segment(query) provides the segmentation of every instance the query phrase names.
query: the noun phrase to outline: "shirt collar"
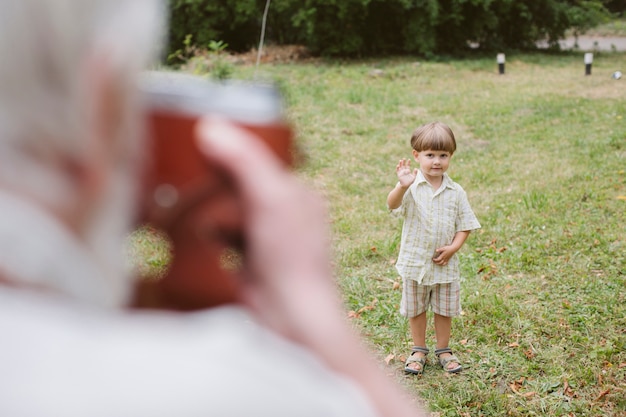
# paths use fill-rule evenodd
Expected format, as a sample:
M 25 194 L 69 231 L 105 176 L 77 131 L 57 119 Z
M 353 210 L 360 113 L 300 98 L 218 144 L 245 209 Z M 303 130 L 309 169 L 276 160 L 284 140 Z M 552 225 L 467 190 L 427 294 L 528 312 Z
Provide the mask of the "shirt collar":
M 448 175 L 447 173 L 444 173 L 442 182 L 442 186 L 440 188 L 440 190 L 446 189 L 444 188 L 456 189 L 456 185 L 451 179 Z M 431 184 L 427 181 L 422 172 L 421 169 L 418 169 L 418 173 L 415 180 L 414 184 L 417 186 L 423 184 L 425 184 L 429 185 Z

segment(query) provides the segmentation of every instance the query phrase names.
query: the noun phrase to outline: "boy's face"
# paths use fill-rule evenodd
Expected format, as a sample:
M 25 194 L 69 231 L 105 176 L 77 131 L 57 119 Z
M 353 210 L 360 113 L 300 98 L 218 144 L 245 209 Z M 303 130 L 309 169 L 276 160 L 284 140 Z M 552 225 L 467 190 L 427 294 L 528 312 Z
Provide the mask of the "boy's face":
M 415 159 L 419 164 L 422 172 L 427 178 L 427 179 L 432 178 L 442 177 L 447 170 L 452 156 L 450 152 L 439 150 L 440 151 L 432 150 L 424 150 L 419 152 L 413 149 L 413 155 Z

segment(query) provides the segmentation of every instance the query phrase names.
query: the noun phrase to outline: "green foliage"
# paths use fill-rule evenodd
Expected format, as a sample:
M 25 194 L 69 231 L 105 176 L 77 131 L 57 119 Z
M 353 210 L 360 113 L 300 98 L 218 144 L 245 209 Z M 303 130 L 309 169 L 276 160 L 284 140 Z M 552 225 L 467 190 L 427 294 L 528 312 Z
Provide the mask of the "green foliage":
M 581 33 L 597 25 L 609 16 L 603 0 L 394 0 L 275 0 L 271 3 L 267 32 L 268 41 L 281 44 L 304 44 L 314 53 L 325 55 L 354 56 L 410 53 L 424 55 L 458 53 L 468 49 L 470 43 L 485 50 L 534 48 L 537 41 L 545 40 L 556 46 L 568 29 Z M 172 19 L 169 50 L 175 50 L 184 40 L 187 34 L 192 33 L 199 44 L 206 44 L 212 39 L 225 39 L 235 51 L 255 47 L 260 35 L 261 19 L 266 0 L 223 0 L 218 2 L 206 0 L 171 0 Z
M 217 41 L 211 40 L 208 45 L 209 55 L 213 57 L 212 61 L 212 65 L 210 69 L 210 74 L 215 78 L 219 80 L 224 80 L 229 79 L 234 70 L 233 65 L 224 58 L 223 54 L 228 46 L 228 44 L 221 41 Z
M 228 44 L 222 41 L 211 40 L 208 44 L 207 48 L 201 48 L 192 42 L 192 34 L 187 34 L 183 42 L 183 48 L 179 49 L 168 55 L 167 60 L 169 64 L 197 75 L 203 75 L 208 74 L 218 80 L 224 80 L 229 79 L 234 70 L 233 64 L 227 60 L 225 53 Z
M 224 0 L 220 1 L 204 0 L 169 0 L 170 14 L 169 51 L 176 51 L 188 35 L 192 33 L 194 41 L 199 45 L 208 45 L 213 39 L 223 39 L 230 45 L 233 50 L 239 50 L 251 47 L 258 39 L 259 16 L 263 9 L 258 9 L 258 0 Z
M 622 0 L 604 0 L 603 2 L 606 8 L 613 13 L 620 15 L 623 17 L 626 10 L 626 3 Z
M 198 52 L 198 48 L 192 44 L 192 34 L 187 34 L 183 41 L 183 47 L 175 50 L 169 54 L 167 58 L 167 62 L 171 64 L 176 63 L 184 62 L 191 58 Z

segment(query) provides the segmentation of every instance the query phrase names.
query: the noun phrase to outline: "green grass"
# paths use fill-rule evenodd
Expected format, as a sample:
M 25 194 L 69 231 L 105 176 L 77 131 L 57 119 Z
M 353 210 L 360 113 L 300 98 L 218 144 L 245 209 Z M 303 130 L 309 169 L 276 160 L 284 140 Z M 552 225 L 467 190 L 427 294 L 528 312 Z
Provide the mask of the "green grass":
M 383 363 L 410 391 L 424 400 L 435 416 L 626 416 L 626 201 L 620 197 L 626 196 L 626 80 L 612 80 L 613 71 L 626 68 L 626 54 L 597 53 L 592 76 L 585 76 L 581 54 L 507 55 L 507 75 L 498 75 L 494 56 L 434 62 L 406 58 L 363 61 L 318 61 L 261 67 L 265 76 L 276 80 L 283 86 L 288 103 L 288 114 L 308 159 L 298 172 L 330 200 L 339 284 L 352 319 Z M 400 294 L 394 263 L 398 250 L 401 223 L 387 215 L 385 197 L 396 181 L 394 170 L 397 159 L 410 156 L 409 138 L 414 127 L 434 119 L 449 123 L 457 136 L 458 149 L 448 173 L 465 188 L 483 229 L 471 235 L 460 254 L 463 267 L 462 316 L 453 321 L 452 346 L 466 367 L 460 375 L 447 376 L 431 361 L 422 377 L 403 376 L 403 362 L 411 345 L 407 322 L 397 314 Z M 254 68 L 236 67 L 235 77 L 250 78 Z M 429 329 L 430 346 L 434 346 L 433 331 Z
M 172 249 L 169 241 L 163 233 L 148 226 L 142 226 L 131 234 L 128 238 L 128 262 L 130 267 L 134 269 L 139 276 L 145 279 L 159 279 L 166 273 L 172 256 Z

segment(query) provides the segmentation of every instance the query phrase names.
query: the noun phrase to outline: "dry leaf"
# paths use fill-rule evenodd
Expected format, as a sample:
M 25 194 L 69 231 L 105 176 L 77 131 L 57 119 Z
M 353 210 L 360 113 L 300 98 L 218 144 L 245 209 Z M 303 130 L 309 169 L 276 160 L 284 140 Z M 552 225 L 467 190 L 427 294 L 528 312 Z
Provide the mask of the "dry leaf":
M 567 380 L 564 381 L 563 395 L 573 398 L 576 398 L 577 396 L 577 395 L 572 389 L 569 385 Z
M 400 289 L 400 283 L 396 281 L 396 282 L 393 283 L 393 287 L 392 288 L 393 290 L 397 290 Z
M 370 305 L 367 305 L 359 309 L 358 312 L 359 314 L 365 311 L 369 311 L 374 310 L 378 302 L 377 298 L 376 300 L 375 298 Z
M 509 384 L 510 389 L 515 393 L 519 393 L 519 391 L 522 387 L 526 378 L 522 377 L 521 378 Z
M 351 310 L 351 311 L 348 312 L 348 318 L 353 319 L 361 317 L 359 316 L 361 315 L 356 312 Z
M 519 343 L 515 342 L 511 343 L 508 346 L 508 347 L 515 348 L 520 346 Z
M 395 359 L 395 355 L 394 354 L 390 354 L 385 358 L 385 362 L 388 366 L 389 365 L 391 361 Z
M 528 349 L 524 351 L 524 354 L 529 360 L 536 356 L 532 349 Z
M 626 196 L 622 195 L 620 195 L 616 197 L 617 199 L 622 200 L 626 200 Z
M 609 394 L 611 390 L 609 389 L 605 389 L 607 390 L 602 391 L 595 399 L 594 401 L 598 401 L 602 399 L 607 395 Z

